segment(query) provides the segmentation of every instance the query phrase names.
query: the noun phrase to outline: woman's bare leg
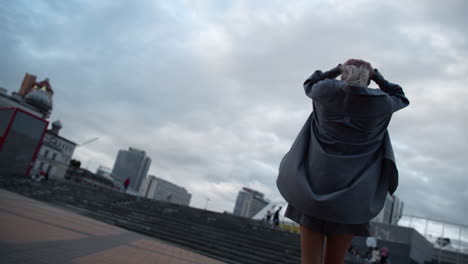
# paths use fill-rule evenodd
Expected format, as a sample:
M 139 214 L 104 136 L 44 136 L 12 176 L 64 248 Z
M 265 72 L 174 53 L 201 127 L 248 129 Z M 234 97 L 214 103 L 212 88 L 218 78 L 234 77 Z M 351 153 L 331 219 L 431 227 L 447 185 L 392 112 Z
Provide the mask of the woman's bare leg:
M 343 264 L 345 256 L 353 238 L 353 234 L 345 234 L 343 235 L 339 235 L 327 236 L 326 244 L 325 259 L 324 263 L 329 264 Z
M 301 264 L 321 264 L 322 259 L 324 236 L 321 234 L 310 229 L 305 227 L 306 226 L 300 225 L 301 245 Z

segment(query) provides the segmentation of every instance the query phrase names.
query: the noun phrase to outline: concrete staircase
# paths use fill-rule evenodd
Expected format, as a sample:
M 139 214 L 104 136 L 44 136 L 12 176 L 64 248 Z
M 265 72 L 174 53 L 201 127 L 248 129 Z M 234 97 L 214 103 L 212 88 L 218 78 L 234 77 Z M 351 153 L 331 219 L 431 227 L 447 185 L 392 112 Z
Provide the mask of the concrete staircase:
M 226 214 L 202 210 L 163 202 L 140 198 L 122 193 L 59 181 L 35 182 L 27 178 L 9 177 L 0 177 L 0 188 L 15 192 L 31 198 L 68 208 L 76 212 L 104 222 L 175 244 L 228 263 L 257 264 L 292 264 L 300 263 L 300 241 L 298 235 L 283 231 L 274 229 L 262 222 Z M 360 263 L 348 256 L 346 263 Z

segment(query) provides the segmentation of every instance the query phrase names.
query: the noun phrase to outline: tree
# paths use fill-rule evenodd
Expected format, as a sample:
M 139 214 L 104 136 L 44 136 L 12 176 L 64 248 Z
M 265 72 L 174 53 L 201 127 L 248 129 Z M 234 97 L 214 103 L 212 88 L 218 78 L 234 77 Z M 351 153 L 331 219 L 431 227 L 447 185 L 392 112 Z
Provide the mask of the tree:
M 82 163 L 78 160 L 72 159 L 70 162 L 70 167 L 76 168 L 80 168 L 81 164 Z

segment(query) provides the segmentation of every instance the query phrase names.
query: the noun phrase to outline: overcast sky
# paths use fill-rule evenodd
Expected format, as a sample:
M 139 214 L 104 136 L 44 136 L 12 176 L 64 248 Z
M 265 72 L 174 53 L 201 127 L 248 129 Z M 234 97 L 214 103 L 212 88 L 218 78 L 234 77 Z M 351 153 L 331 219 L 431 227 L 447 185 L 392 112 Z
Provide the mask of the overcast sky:
M 215 1 L 25 1 L 11 0 L 0 4 L 0 85 L 11 91 L 18 89 L 26 71 L 41 79 L 48 77 L 55 92 L 51 121 L 60 119 L 63 125 L 62 136 L 79 143 L 95 137 L 100 139 L 76 150 L 74 157 L 82 161 L 83 166 L 94 170 L 100 165 L 112 167 L 119 149 L 126 149 L 130 146 L 145 150 L 152 159 L 150 173 L 185 187 L 193 195 L 191 205 L 204 208 L 208 197 L 210 210 L 232 212 L 238 191 L 245 186 L 264 192 L 270 200 L 282 200 L 275 186 L 279 162 L 288 149 L 311 111 L 311 101 L 304 94 L 302 83 L 315 69 L 327 70 L 353 57 L 370 61 L 389 80 L 402 86 L 411 102 L 409 107 L 395 114 L 389 128 L 400 173 L 400 185 L 396 193 L 405 203 L 404 213 L 467 224 L 468 200 L 467 120 L 468 46 L 467 18 L 468 2 L 463 0 L 433 1 Z

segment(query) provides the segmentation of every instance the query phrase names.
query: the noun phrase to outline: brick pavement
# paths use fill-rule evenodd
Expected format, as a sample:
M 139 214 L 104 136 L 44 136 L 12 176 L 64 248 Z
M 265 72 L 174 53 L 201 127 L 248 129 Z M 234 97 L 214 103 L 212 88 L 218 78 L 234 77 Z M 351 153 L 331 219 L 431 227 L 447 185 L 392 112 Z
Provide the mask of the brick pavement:
M 81 264 L 96 263 L 111 264 L 130 263 L 187 264 L 223 264 L 221 262 L 182 248 L 91 219 L 81 215 L 37 201 L 0 189 L 0 263 L 58 263 Z

